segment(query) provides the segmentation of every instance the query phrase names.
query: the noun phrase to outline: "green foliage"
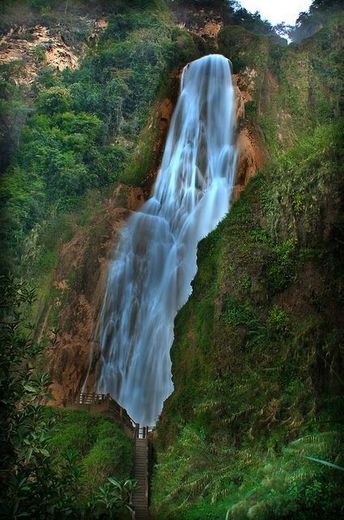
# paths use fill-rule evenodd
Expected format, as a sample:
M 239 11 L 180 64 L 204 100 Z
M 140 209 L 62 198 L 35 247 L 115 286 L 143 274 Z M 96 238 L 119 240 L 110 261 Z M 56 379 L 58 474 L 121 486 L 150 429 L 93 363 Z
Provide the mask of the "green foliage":
M 248 121 L 262 129 L 271 156 L 269 162 L 243 192 L 217 230 L 201 243 L 198 252 L 198 270 L 190 299 L 177 316 L 172 354 L 174 391 L 165 405 L 158 427 L 157 466 L 153 481 L 153 506 L 157 517 L 182 520 L 217 519 L 334 519 L 341 515 L 343 504 L 341 493 L 342 473 L 335 466 L 342 467 L 342 415 L 341 332 L 338 303 L 343 301 L 343 282 L 342 255 L 339 246 L 343 232 L 341 205 L 343 148 L 340 138 L 343 132 L 341 120 L 329 121 L 340 114 L 340 90 L 335 78 L 328 84 L 323 77 L 324 71 L 337 66 L 337 51 L 340 25 L 338 21 L 299 47 L 275 48 L 269 38 L 248 34 L 241 28 L 224 28 L 219 35 L 220 50 L 230 57 L 236 53 L 238 61 L 235 66 L 249 82 L 253 76 L 245 67 L 256 70 L 260 79 L 255 82 L 252 105 L 246 113 Z M 273 84 L 270 73 L 279 79 L 279 86 Z
M 270 47 L 273 44 L 277 44 L 267 36 L 259 35 L 253 33 L 240 26 L 225 26 L 219 34 L 219 45 L 220 51 L 231 59 L 234 73 L 243 72 L 246 67 L 255 69 L 258 73 L 258 81 L 262 79 L 262 75 L 268 63 Z
M 125 515 L 129 518 L 125 513 L 134 513 L 131 504 L 131 497 L 136 485 L 135 481 L 128 479 L 123 481 L 119 481 L 112 477 L 109 477 L 104 485 L 100 487 L 93 497 L 93 504 L 92 506 L 95 513 L 94 519 L 95 518 L 123 519 Z M 121 517 L 118 516 L 118 511 L 121 511 Z
M 266 320 L 262 319 L 258 314 L 251 302 L 247 299 L 243 302 L 238 302 L 233 296 L 228 295 L 224 303 L 222 317 L 225 323 L 235 329 L 241 328 L 246 333 L 246 348 L 258 344 L 266 345 L 279 339 L 280 341 L 288 332 L 288 318 L 286 312 L 277 305 L 272 307 Z
M 1 439 L 1 454 L 3 469 L 7 471 L 8 478 L 1 491 L 1 510 L 6 518 L 19 518 L 25 516 L 31 518 L 55 518 L 55 512 L 59 511 L 60 516 L 65 517 L 70 514 L 76 499 L 76 485 L 78 473 L 74 465 L 74 456 L 68 452 L 59 463 L 51 457 L 49 449 L 49 437 L 52 425 L 44 416 L 42 402 L 46 397 L 50 382 L 48 376 L 32 369 L 32 363 L 37 363 L 37 356 L 42 349 L 32 341 L 25 319 L 26 306 L 31 305 L 35 296 L 33 291 L 25 283 L 2 277 L 1 282 L 1 327 L 0 331 L 2 347 L 0 360 L 1 422 L 5 429 Z
M 342 504 L 339 490 L 343 483 L 343 479 L 337 476 L 334 466 L 328 465 L 320 469 L 310 462 L 303 462 L 304 457 L 311 461 L 316 458 L 304 454 L 315 453 L 325 454 L 340 460 L 340 451 L 343 441 L 343 436 L 331 431 L 327 432 L 317 432 L 311 435 L 299 438 L 288 445 L 283 451 L 281 457 L 269 457 L 259 473 L 259 480 L 252 490 L 252 484 L 256 482 L 256 478 L 243 490 L 243 494 L 248 491 L 245 498 L 235 504 L 229 509 L 227 519 L 252 518 L 269 519 L 286 518 L 289 514 L 296 520 L 316 518 L 335 519 Z
M 9 63 L 0 64 L 0 171 L 2 172 L 7 166 L 12 153 L 17 145 L 19 139 L 21 126 L 25 121 L 30 110 L 27 103 L 24 99 L 22 90 L 15 85 L 14 78 L 20 69 L 20 65 L 16 60 Z
M 340 452 L 344 436 L 330 431 L 298 438 L 286 446 L 281 453 L 258 453 L 253 451 L 250 446 L 239 451 L 225 444 L 225 439 L 218 439 L 216 443 L 209 443 L 201 432 L 186 426 L 180 434 L 177 442 L 160 458 L 157 470 L 162 482 L 167 481 L 169 486 L 163 490 L 159 487 L 153 488 L 153 495 L 160 514 L 169 519 L 224 519 L 227 511 L 227 519 L 236 519 L 257 518 L 265 520 L 291 517 L 297 520 L 315 518 L 335 519 L 341 505 L 340 489 L 344 479 L 337 475 L 335 468 L 329 467 L 323 469 L 305 460 L 310 453 L 321 454 L 341 460 Z M 171 460 L 177 461 L 176 469 L 171 476 Z M 187 507 L 189 502 L 193 504 L 192 508 Z M 257 465 L 260 461 L 260 466 L 257 472 Z M 228 502 L 232 504 L 228 510 Z
M 70 211 L 76 208 L 89 190 L 99 189 L 104 190 L 116 181 L 141 184 L 156 156 L 152 143 L 156 139 L 157 125 L 150 132 L 146 143 L 144 128 L 147 124 L 152 104 L 166 87 L 170 70 L 191 60 L 198 52 L 191 36 L 177 28 L 160 2 L 147 2 L 139 9 L 133 4 L 126 9 L 119 5 L 120 13 L 110 15 L 108 28 L 101 34 L 96 47 L 90 47 L 78 70 L 66 70 L 61 74 L 54 74 L 47 68 L 43 69 L 32 91 L 38 95 L 31 102 L 33 106 L 31 115 L 22 129 L 11 163 L 5 172 L 1 192 L 3 210 L 2 235 L 7 265 L 9 257 L 20 256 L 24 239 L 38 223 L 49 219 L 54 213 Z M 4 101 L 2 111 L 6 120 L 13 117 L 13 99 L 17 94 L 17 89 L 9 77 L 4 83 Z M 42 12 L 51 4 L 46 0 L 40 0 L 33 6 Z M 38 48 L 38 57 L 42 57 Z
M 288 331 L 289 327 L 288 326 L 288 317 L 285 311 L 278 306 L 279 305 L 274 305 L 271 309 L 267 320 L 268 326 L 273 333 L 285 335 Z
M 241 26 L 252 33 L 261 34 L 268 34 L 277 37 L 273 27 L 267 20 L 263 20 L 259 12 L 252 13 L 242 7 L 241 3 L 235 0 L 175 0 L 175 3 L 184 6 L 190 7 L 196 9 L 202 8 L 207 10 L 211 9 L 216 13 L 222 14 L 226 24 L 231 26 L 236 25 Z M 170 2 L 174 2 L 174 0 L 170 0 Z
M 236 26 L 226 27 L 219 34 L 219 51 L 232 59 L 235 70 L 254 83 L 253 100 L 246 105 L 246 119 L 260 128 L 273 160 L 249 186 L 216 231 L 199 245 L 199 270 L 191 298 L 176 319 L 173 359 L 175 391 L 166 404 L 158 433 L 158 454 L 153 497 L 157 518 L 206 519 L 241 518 L 339 518 L 341 507 L 342 436 L 339 418 L 341 385 L 340 317 L 333 302 L 344 301 L 340 249 L 343 239 L 343 222 L 338 217 L 343 150 L 338 137 L 343 128 L 331 121 L 341 113 L 340 89 L 343 77 L 338 36 L 342 28 L 339 14 L 327 27 L 300 47 L 276 45 L 270 26 L 241 9 L 235 17 Z M 159 1 L 116 3 L 108 28 L 89 49 L 77 70 L 54 75 L 44 68 L 31 92 L 30 109 L 23 101 L 23 92 L 12 80 L 21 64 L 5 65 L 0 114 L 5 130 L 1 136 L 2 150 L 16 150 L 6 171 L 1 196 L 6 215 L 0 232 L 31 274 L 41 269 L 40 297 L 55 297 L 48 283 L 57 258 L 58 236 L 69 237 L 73 221 L 60 215 L 83 205 L 87 193 L 97 194 L 116 181 L 141 185 L 154 161 L 152 104 L 165 90 L 169 71 L 200 55 L 194 37 L 176 27 Z M 21 315 L 33 293 L 12 281 L 5 291 L 13 306 L 4 323 L 1 382 L 6 408 L 0 419 L 10 427 L 0 451 L 10 475 L 6 489 L 11 500 L 3 503 L 8 517 L 25 514 L 37 518 L 123 517 L 130 514 L 130 497 L 134 482 L 125 480 L 130 472 L 132 447 L 113 423 L 77 412 L 44 409 L 41 404 L 48 385 L 47 377 L 32 370 L 38 348 L 29 338 Z M 32 7 L 46 17 L 50 0 L 35 0 Z M 80 211 L 80 219 L 89 222 L 91 202 Z M 76 271 L 70 273 L 69 283 L 80 289 Z M 7 167 L 10 156 L 6 151 L 3 162 Z M 43 59 L 42 49 L 37 48 L 37 59 Z
M 316 241 L 321 233 L 320 224 L 320 217 L 331 197 L 336 197 L 338 182 L 340 181 L 339 166 L 343 156 L 343 148 L 339 137 L 343 131 L 342 122 L 317 127 L 314 132 L 301 135 L 299 142 L 286 153 L 280 155 L 273 164 L 269 176 L 274 175 L 276 183 L 267 182 L 263 200 L 266 217 L 266 223 L 270 234 L 275 237 L 282 237 L 286 240 L 277 245 L 274 252 L 282 270 L 288 271 L 292 274 L 291 264 L 295 242 L 312 244 L 311 236 Z
M 50 448 L 56 457 L 61 457 L 66 451 L 73 450 L 77 452 L 76 460 L 80 473 L 80 492 L 84 500 L 99 488 L 109 476 L 115 475 L 122 480 L 130 474 L 132 467 L 132 443 L 118 425 L 109 419 L 98 415 L 93 415 L 88 412 L 80 410 L 64 410 L 52 408 L 47 408 L 45 412 L 47 416 L 54 419 L 56 425 L 51 434 L 50 443 Z
M 252 100 L 253 101 L 248 101 L 245 105 L 245 114 L 249 117 L 255 115 L 257 110 L 257 105 L 256 101 Z
M 338 470 L 340 471 L 344 471 L 344 467 L 337 465 L 339 464 L 334 464 L 328 461 L 327 461 L 320 459 L 314 457 L 306 456 L 307 459 L 324 465 Z
M 57 86 L 47 89 L 43 89 L 40 93 L 37 100 L 37 104 L 38 108 L 41 112 L 49 115 L 54 114 L 61 112 L 66 112 L 70 106 L 71 99 L 68 89 L 61 87 Z
M 271 294 L 275 294 L 282 291 L 287 288 L 295 276 L 295 266 L 296 258 L 295 243 L 293 239 L 288 239 L 280 243 L 274 244 L 266 263 L 266 280 Z

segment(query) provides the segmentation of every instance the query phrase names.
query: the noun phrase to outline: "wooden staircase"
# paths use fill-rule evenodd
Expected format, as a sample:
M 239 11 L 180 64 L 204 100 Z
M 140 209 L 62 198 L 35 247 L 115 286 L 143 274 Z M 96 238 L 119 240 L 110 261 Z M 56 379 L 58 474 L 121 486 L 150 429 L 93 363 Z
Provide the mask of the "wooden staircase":
M 134 477 L 137 482 L 137 487 L 133 494 L 132 501 L 135 512 L 135 520 L 149 520 L 149 441 L 147 437 L 143 438 L 136 437 L 135 442 L 135 454 Z

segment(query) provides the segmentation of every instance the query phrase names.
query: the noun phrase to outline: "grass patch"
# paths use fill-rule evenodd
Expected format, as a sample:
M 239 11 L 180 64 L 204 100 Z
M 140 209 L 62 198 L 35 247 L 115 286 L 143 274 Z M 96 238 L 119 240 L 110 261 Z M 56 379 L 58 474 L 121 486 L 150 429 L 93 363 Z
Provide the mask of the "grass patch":
M 113 476 L 120 480 L 127 478 L 131 475 L 133 466 L 133 443 L 118 425 L 110 419 L 99 414 L 91 414 L 87 411 L 58 409 L 49 407 L 46 411 L 47 416 L 55 418 L 55 426 L 52 432 L 49 444 L 53 455 L 59 458 L 69 451 L 77 452 L 76 462 L 81 474 L 81 501 L 85 501 L 100 485 L 104 484 L 109 476 Z

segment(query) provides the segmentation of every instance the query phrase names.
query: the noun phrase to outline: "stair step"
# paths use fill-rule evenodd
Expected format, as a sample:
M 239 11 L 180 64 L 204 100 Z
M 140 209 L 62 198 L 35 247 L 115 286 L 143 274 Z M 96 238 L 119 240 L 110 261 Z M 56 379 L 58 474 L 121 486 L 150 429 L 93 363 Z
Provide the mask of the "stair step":
M 135 452 L 134 477 L 138 483 L 137 487 L 133 494 L 133 505 L 135 512 L 135 520 L 149 520 L 148 495 L 148 476 L 149 460 L 148 439 L 135 439 Z

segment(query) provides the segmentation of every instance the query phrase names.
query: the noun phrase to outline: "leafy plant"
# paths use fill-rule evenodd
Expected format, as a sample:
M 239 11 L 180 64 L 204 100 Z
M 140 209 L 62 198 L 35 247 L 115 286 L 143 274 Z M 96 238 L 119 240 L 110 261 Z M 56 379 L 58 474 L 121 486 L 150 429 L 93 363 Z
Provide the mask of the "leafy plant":
M 52 426 L 51 422 L 45 420 L 42 403 L 46 397 L 50 381 L 46 374 L 42 374 L 31 368 L 42 348 L 35 344 L 28 333 L 25 318 L 26 306 L 32 304 L 35 296 L 34 291 L 24 283 L 9 277 L 1 277 L 2 296 L 1 309 L 2 318 L 0 332 L 3 347 L 1 351 L 1 419 L 6 431 L 1 440 L 2 461 L 9 476 L 7 484 L 2 491 L 1 504 L 8 517 L 17 518 L 24 516 L 43 518 L 47 515 L 54 516 L 55 509 L 59 510 L 61 515 L 69 514 L 75 501 L 75 483 L 78 475 L 74 470 L 72 455 L 68 455 L 58 470 L 48 448 L 49 436 Z
M 100 486 L 98 490 L 93 497 L 90 507 L 95 513 L 95 518 L 118 518 L 118 512 L 127 510 L 128 512 L 132 513 L 133 511 L 131 499 L 132 499 L 132 494 L 136 486 L 136 481 L 129 479 L 119 481 L 113 477 L 109 477 L 104 485 Z

